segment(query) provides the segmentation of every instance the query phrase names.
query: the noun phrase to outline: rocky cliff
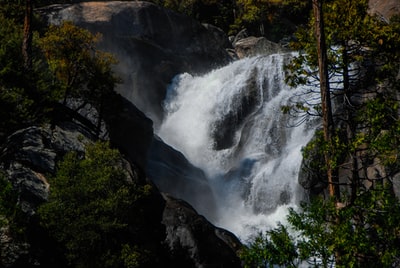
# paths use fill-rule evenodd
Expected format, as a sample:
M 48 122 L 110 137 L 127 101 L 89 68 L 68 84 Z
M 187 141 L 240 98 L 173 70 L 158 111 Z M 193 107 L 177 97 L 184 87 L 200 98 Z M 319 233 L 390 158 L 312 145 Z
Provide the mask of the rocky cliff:
M 231 59 L 225 49 L 229 44 L 227 36 L 221 31 L 214 27 L 207 27 L 190 18 L 163 8 L 148 2 L 138 1 L 113 1 L 109 2 L 85 2 L 77 4 L 57 5 L 41 8 L 38 12 L 48 19 L 51 24 L 58 24 L 64 20 L 72 21 L 76 24 L 93 32 L 101 33 L 103 37 L 100 48 L 114 54 L 119 62 L 116 71 L 123 81 L 118 90 L 123 96 L 132 102 L 158 125 L 162 116 L 162 102 L 165 96 L 167 86 L 175 75 L 185 72 L 194 73 L 201 73 L 227 63 Z
M 201 73 L 226 63 L 231 59 L 225 49 L 230 46 L 228 38 L 222 31 L 211 25 L 203 25 L 198 22 L 180 14 L 167 10 L 148 2 L 136 1 L 129 2 L 123 1 L 112 1 L 110 2 L 85 2 L 77 4 L 54 5 L 37 10 L 49 23 L 58 24 L 65 20 L 69 20 L 93 32 L 102 34 L 100 49 L 113 53 L 119 61 L 115 71 L 122 79 L 122 84 L 116 90 L 145 114 L 140 116 L 141 120 L 136 121 L 141 123 L 132 127 L 144 131 L 130 131 L 133 136 L 126 136 L 126 120 L 129 119 L 129 114 L 137 116 L 141 114 L 134 111 L 121 111 L 124 115 L 119 122 L 113 119 L 115 112 L 122 105 L 115 102 L 105 113 L 109 123 L 114 126 L 110 128 L 110 137 L 121 148 L 125 151 L 130 151 L 130 157 L 142 168 L 161 190 L 172 194 L 177 197 L 184 198 L 202 212 L 206 210 L 212 210 L 214 200 L 209 187 L 202 172 L 187 161 L 183 156 L 158 138 L 152 138 L 152 125 L 157 128 L 163 115 L 162 101 L 164 100 L 167 88 L 173 77 L 181 72 Z M 204 199 L 198 200 L 191 194 L 182 195 L 183 189 L 189 190 L 188 179 L 192 188 L 204 192 Z M 146 118 L 151 117 L 152 122 Z
M 149 177 L 166 191 L 179 197 L 179 189 L 187 187 L 187 180 L 193 180 L 206 194 L 208 202 L 196 201 L 204 209 L 213 208 L 213 198 L 202 171 L 190 164 L 181 154 L 165 144 L 153 134 L 153 127 L 162 118 L 162 104 L 167 86 L 173 76 L 182 72 L 201 73 L 231 60 L 225 49 L 228 43 L 225 35 L 213 26 L 204 26 L 194 20 L 146 2 L 118 2 L 92 2 L 45 7 L 36 11 L 51 23 L 59 23 L 63 20 L 69 20 L 94 32 L 99 32 L 104 36 L 100 48 L 116 55 L 119 61 L 116 71 L 124 83 L 117 89 L 120 94 L 111 94 L 104 109 L 102 139 L 110 140 L 111 144 L 122 152 L 126 159 L 133 180 L 143 183 L 151 183 Z M 91 125 L 92 115 L 98 113 L 85 106 L 75 109 L 73 103 L 78 100 L 69 100 L 68 107 L 60 107 L 58 121 L 46 126 L 34 126 L 18 131 L 9 137 L 1 149 L 0 165 L 18 195 L 19 204 L 28 221 L 26 237 L 13 236 L 5 227 L 0 231 L 0 267 L 62 267 L 66 264 L 60 252 L 55 252 L 51 242 L 37 222 L 36 209 L 47 200 L 51 185 L 48 179 L 55 174 L 57 163 L 68 152 L 74 151 L 84 155 L 85 145 L 99 138 Z M 142 231 L 159 250 L 162 267 L 241 267 L 240 261 L 236 253 L 241 244 L 233 234 L 215 227 L 184 201 L 167 194 L 162 194 L 156 190 L 144 208 L 148 217 L 148 228 Z
M 40 226 L 36 214 L 37 207 L 47 201 L 51 185 L 48 178 L 55 174 L 57 162 L 68 152 L 74 151 L 81 155 L 85 154 L 85 146 L 95 141 L 96 137 L 88 129 L 85 125 L 75 120 L 59 121 L 55 125 L 35 126 L 20 130 L 11 135 L 1 149 L 0 165 L 18 196 L 18 204 L 26 218 L 25 236 L 16 235 L 5 228 L 0 229 L 0 267 L 64 267 L 66 263 L 60 252 L 54 251 L 54 244 Z M 163 267 L 240 267 L 240 262 L 236 254 L 241 244 L 233 234 L 215 227 L 183 200 L 179 200 L 167 195 L 163 196 L 155 189 L 143 205 L 146 224 L 146 229 L 140 231 L 146 238 L 148 242 L 158 248 L 156 254 L 161 258 L 156 262 Z M 127 137 L 135 137 L 136 141 L 146 141 L 148 129 L 144 128 L 142 114 L 134 109 L 130 103 L 122 100 L 118 103 L 118 94 L 113 101 L 120 104 L 120 111 L 130 111 L 132 113 L 114 112 L 111 125 L 106 118 L 106 127 L 118 131 L 118 122 L 124 122 L 124 134 L 116 136 L 110 132 L 111 143 L 121 147 L 126 156 L 126 169 L 132 180 L 140 184 L 150 183 L 138 163 L 128 161 L 139 156 L 144 145 L 138 146 L 132 143 L 124 148 L 121 144 Z M 144 160 L 146 155 L 141 155 Z

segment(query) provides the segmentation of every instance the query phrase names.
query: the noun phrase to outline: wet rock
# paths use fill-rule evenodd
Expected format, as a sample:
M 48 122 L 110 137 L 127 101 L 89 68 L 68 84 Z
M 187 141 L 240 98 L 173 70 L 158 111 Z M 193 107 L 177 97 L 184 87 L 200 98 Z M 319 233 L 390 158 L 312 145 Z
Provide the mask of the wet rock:
M 163 195 L 166 201 L 166 205 L 163 215 L 163 223 L 166 227 L 166 237 L 165 242 L 174 256 L 185 256 L 180 259 L 181 262 L 179 267 L 201 267 L 205 268 L 218 267 L 224 267 L 228 268 L 241 267 L 241 264 L 236 252 L 240 247 L 240 243 L 235 236 L 227 231 L 217 228 L 210 223 L 202 216 L 198 215 L 194 209 L 188 204 L 181 200 L 175 199 L 167 195 Z
M 252 36 L 245 38 L 241 39 L 235 43 L 235 51 L 239 59 L 240 58 L 250 57 L 258 55 L 268 55 L 278 53 L 286 50 L 278 44 L 268 40 L 264 37 L 256 37 Z

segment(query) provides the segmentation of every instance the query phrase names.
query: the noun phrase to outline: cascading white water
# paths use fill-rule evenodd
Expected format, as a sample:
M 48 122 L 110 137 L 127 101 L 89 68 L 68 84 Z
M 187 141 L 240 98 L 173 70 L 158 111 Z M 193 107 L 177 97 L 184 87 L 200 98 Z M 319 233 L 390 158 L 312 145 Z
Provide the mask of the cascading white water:
M 244 241 L 258 232 L 275 226 L 278 221 L 284 222 L 288 206 L 296 206 L 302 197 L 302 192 L 297 182 L 297 177 L 301 162 L 301 149 L 313 135 L 315 124 L 312 128 L 307 122 L 295 127 L 295 118 L 291 118 L 281 112 L 281 106 L 290 104 L 298 91 L 287 86 L 284 81 L 284 63 L 292 54 L 276 54 L 268 56 L 262 56 L 236 61 L 227 66 L 198 77 L 194 77 L 188 74 L 182 74 L 176 77 L 169 87 L 164 105 L 165 111 L 165 118 L 158 131 L 158 135 L 168 144 L 183 153 L 192 164 L 204 170 L 214 193 L 217 204 L 217 208 L 215 224 L 231 231 Z

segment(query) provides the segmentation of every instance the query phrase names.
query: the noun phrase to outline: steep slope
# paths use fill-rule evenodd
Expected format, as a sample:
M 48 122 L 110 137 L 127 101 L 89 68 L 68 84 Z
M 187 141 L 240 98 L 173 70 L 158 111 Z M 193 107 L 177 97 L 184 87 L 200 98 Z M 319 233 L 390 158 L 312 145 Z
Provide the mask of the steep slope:
M 24 226 L 18 226 L 23 233 L 10 231 L 9 226 L 3 226 L 0 230 L 0 267 L 68 267 L 63 256 L 62 245 L 57 245 L 40 225 L 36 212 L 38 207 L 48 200 L 48 196 L 51 189 L 51 178 L 56 174 L 57 163 L 68 152 L 74 151 L 81 155 L 85 154 L 85 146 L 96 140 L 85 125 L 71 118 L 65 119 L 53 125 L 35 126 L 20 130 L 10 136 L 0 150 L 0 167 L 17 194 L 18 206 L 21 210 L 24 219 Z M 152 187 L 150 195 L 140 202 L 144 217 L 145 227 L 137 231 L 145 238 L 146 243 L 150 245 L 158 259 L 150 261 L 158 267 L 240 267 L 240 262 L 235 251 L 240 247 L 240 243 L 233 234 L 215 227 L 199 214 L 185 202 L 169 196 L 161 196 L 156 187 Z M 111 118 L 113 124 L 105 123 L 109 127 L 115 127 L 114 131 L 118 130 L 119 123 L 124 122 L 124 134 L 114 137 L 110 130 L 111 143 L 118 146 L 127 136 L 143 142 L 152 137 L 151 128 L 143 128 L 147 120 L 143 121 L 142 114 L 131 107 L 133 105 L 126 101 L 118 102 L 117 95 L 113 101 L 121 105 Z M 145 151 L 137 147 L 134 141 L 126 150 L 122 149 L 126 157 L 125 168 L 130 180 L 134 181 L 141 185 L 150 183 L 139 164 L 128 160 L 145 159 Z M 223 255 L 215 254 L 209 252 L 223 252 Z M 131 111 L 130 115 L 120 111 Z M 135 231 L 138 226 L 130 226 Z M 118 139 L 114 143 L 113 138 Z

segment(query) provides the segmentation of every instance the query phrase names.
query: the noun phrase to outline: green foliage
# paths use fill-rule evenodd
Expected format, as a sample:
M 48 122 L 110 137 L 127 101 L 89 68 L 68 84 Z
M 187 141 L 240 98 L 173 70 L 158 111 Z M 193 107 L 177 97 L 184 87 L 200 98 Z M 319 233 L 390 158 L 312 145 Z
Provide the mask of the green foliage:
M 323 134 L 323 130 L 319 130 L 315 132 L 313 139 L 309 142 L 308 141 L 307 145 L 302 148 L 302 155 L 304 159 L 310 160 L 308 168 L 322 172 L 326 172 L 324 157 L 323 153 L 326 148 L 326 144 L 324 141 Z
M 380 20 L 376 17 L 371 16 L 367 13 L 368 7 L 368 0 L 348 1 L 344 0 L 324 1 L 324 16 L 326 41 L 328 49 L 328 58 L 330 69 L 331 77 L 335 76 L 343 82 L 341 88 L 331 80 L 331 87 L 342 90 L 346 95 L 349 91 L 350 79 L 354 85 L 356 80 L 365 79 L 364 85 L 359 80 L 357 86 L 368 86 L 368 84 L 384 81 L 394 84 L 398 73 L 399 63 L 400 40 L 399 25 L 398 19 L 394 17 L 389 24 Z M 317 63 L 317 54 L 314 33 L 314 18 L 311 16 L 309 24 L 299 28 L 296 34 L 296 40 L 290 44 L 292 48 L 300 52 L 299 56 L 297 57 L 287 66 L 288 72 L 287 82 L 292 86 L 312 84 L 317 79 L 309 79 L 316 77 Z M 371 72 L 362 76 L 358 67 L 365 62 L 372 63 L 376 68 Z
M 342 129 L 346 129 L 347 133 L 337 133 L 331 137 L 330 144 L 319 143 L 319 156 L 328 151 L 330 160 L 330 168 L 340 167 L 346 157 L 356 158 L 355 154 L 361 150 L 360 146 L 364 146 L 363 158 L 371 160 L 378 156 L 384 165 L 398 165 L 398 156 L 397 149 L 399 143 L 398 132 L 399 127 L 397 111 L 398 104 L 394 92 L 400 86 L 397 77 L 400 65 L 399 56 L 400 48 L 399 23 L 395 17 L 389 24 L 367 14 L 368 0 L 347 1 L 343 0 L 325 1 L 324 4 L 325 29 L 331 80 L 332 96 L 343 98 L 343 113 L 338 113 L 336 122 Z M 293 44 L 293 48 L 301 52 L 287 67 L 287 76 L 286 81 L 290 86 L 307 85 L 315 89 L 318 82 L 317 75 L 317 57 L 314 34 L 314 24 L 312 16 L 308 27 L 300 28 L 297 34 L 297 40 Z M 370 99 L 357 104 L 352 103 L 352 97 L 367 91 L 371 91 Z M 284 111 L 304 115 L 304 110 L 297 104 L 288 107 L 284 107 Z M 319 106 L 313 106 L 305 113 L 315 115 L 320 113 Z M 358 178 L 350 178 L 355 185 Z M 384 93 L 378 88 L 384 88 Z
M 18 27 L 14 19 L 7 18 L 1 11 L 0 14 L 0 90 L 0 104 L 2 108 L 0 111 L 0 131 L 3 135 L 7 135 L 10 132 L 15 130 L 21 125 L 26 122 L 30 122 L 32 120 L 30 111 L 33 101 L 26 95 L 26 91 L 24 88 L 24 77 L 22 67 L 21 49 L 22 43 L 22 32 Z
M 352 152 L 354 144 L 353 143 L 349 144 L 344 141 L 343 134 L 338 131 L 336 131 L 332 137 L 330 142 L 325 142 L 322 129 L 315 132 L 314 137 L 307 145 L 302 148 L 302 152 L 303 158 L 310 160 L 308 168 L 319 171 L 326 171 L 326 164 L 324 160 L 324 153 L 329 151 L 330 155 L 329 163 L 332 168 L 337 168 L 343 161 L 349 152 Z
M 96 49 L 95 46 L 101 36 L 91 34 L 90 32 L 74 25 L 70 22 L 63 22 L 60 26 L 51 25 L 44 37 L 40 39 L 40 46 L 43 51 L 50 70 L 53 74 L 58 88 L 57 92 L 63 92 L 63 102 L 65 105 L 67 98 L 71 97 L 80 98 L 84 101 L 90 103 L 97 109 L 99 116 L 97 126 L 97 132 L 100 131 L 103 107 L 109 93 L 113 92 L 115 84 L 119 82 L 112 69 L 112 65 L 118 62 L 114 58 L 111 54 Z
M 240 253 L 240 256 L 244 263 L 244 268 L 255 267 L 263 268 L 266 267 L 271 267 L 274 265 L 278 265 L 281 267 L 297 267 L 299 258 L 296 246 L 286 227 L 280 223 L 279 226 L 271 231 L 267 231 L 265 235 L 261 233 L 254 240 L 249 247 L 243 247 Z
M 230 29 L 231 33 L 238 33 L 241 29 L 246 28 L 252 35 L 255 27 L 256 32 L 260 32 L 258 28 L 262 25 L 263 21 L 265 22 L 267 18 L 263 16 L 265 12 L 266 8 L 266 3 L 261 3 L 266 1 L 248 0 L 236 0 L 236 4 L 238 12 L 233 25 L 231 25 Z
M 24 233 L 26 229 L 26 225 L 27 221 L 26 217 L 19 207 L 18 200 L 18 195 L 4 173 L 0 170 L 0 228 L 7 227 L 8 230 L 13 237 L 24 237 Z
M 2 108 L 0 112 L 0 140 L 5 136 L 18 129 L 33 124 L 39 124 L 48 120 L 48 116 L 51 111 L 51 103 L 58 99 L 58 97 L 51 82 L 48 71 L 43 65 L 41 59 L 41 53 L 38 51 L 37 44 L 38 35 L 34 33 L 34 40 L 33 49 L 35 53 L 33 68 L 30 72 L 23 71 L 23 60 L 21 56 L 22 40 L 22 21 L 18 21 L 11 12 L 12 8 L 7 5 L 0 10 L 0 38 L 2 41 L 0 44 L 0 104 Z
M 376 19 L 367 14 L 368 0 L 347 1 L 345 0 L 336 0 L 334 1 L 324 1 L 324 17 L 326 42 L 328 49 L 328 57 L 331 74 L 342 75 L 349 75 L 343 71 L 344 67 L 349 68 L 352 63 L 358 62 L 362 59 L 367 56 L 366 51 L 363 47 L 370 47 L 375 41 L 371 34 L 377 34 L 382 32 L 382 28 Z M 303 76 L 315 76 L 317 65 L 317 55 L 314 32 L 314 16 L 310 17 L 309 24 L 304 27 L 300 27 L 296 34 L 296 40 L 291 43 L 291 47 L 296 50 L 301 52 L 299 56 L 287 67 L 291 70 L 289 80 L 293 85 L 306 84 L 310 81 Z M 311 69 L 306 73 L 304 72 L 305 66 Z
M 308 13 L 309 7 L 307 4 L 294 4 L 293 1 L 271 0 L 236 0 L 235 18 L 234 22 L 230 27 L 230 34 L 234 34 L 243 29 L 246 28 L 251 35 L 265 35 L 269 40 L 278 41 L 285 37 L 290 36 L 293 32 L 294 27 L 289 21 L 295 21 L 299 24 L 303 23 L 305 18 L 304 15 Z
M 86 87 L 81 90 L 80 96 L 82 97 L 90 103 L 101 113 L 105 100 L 105 99 L 109 93 L 113 92 L 115 85 L 121 81 L 113 74 L 112 65 L 117 63 L 116 59 L 110 54 L 105 52 L 96 50 L 91 60 L 90 67 L 90 74 L 87 81 Z
M 113 91 L 115 83 L 119 82 L 110 67 L 117 62 L 110 54 L 94 49 L 99 36 L 94 35 L 67 22 L 59 26 L 51 26 L 47 32 L 39 27 L 37 30 L 45 33 L 41 39 L 38 32 L 34 32 L 33 45 L 33 66 L 29 72 L 23 69 L 23 60 L 21 55 L 23 15 L 19 15 L 22 2 L 6 2 L 0 9 L 0 61 L 0 104 L 2 108 L 0 112 L 0 140 L 15 130 L 34 124 L 40 124 L 52 120 L 55 114 L 53 112 L 55 104 L 68 97 L 79 97 L 95 106 L 100 112 L 108 93 Z
M 221 28 L 230 35 L 234 35 L 243 29 L 247 29 L 249 34 L 258 36 L 262 35 L 267 37 L 270 40 L 277 41 L 292 34 L 294 30 L 294 26 L 291 22 L 299 23 L 303 23 L 307 17 L 303 15 L 308 13 L 310 6 L 307 2 L 303 3 L 297 2 L 294 0 L 226 0 L 219 1 L 213 0 L 188 0 L 184 1 L 170 0 L 151 0 L 157 4 L 190 16 L 203 23 L 209 23 Z
M 5 14 L 0 13 L 0 40 L 2 40 L 0 44 L 0 85 L 7 86 L 11 84 L 15 86 L 15 79 L 21 78 L 22 68 L 19 63 L 22 61 L 21 55 L 22 33 L 17 26 L 15 20 L 6 18 Z
M 392 185 L 382 178 L 367 178 L 368 174 L 360 172 L 370 167 L 371 163 L 383 165 L 388 173 L 399 170 L 399 133 L 398 101 L 396 91 L 399 87 L 398 79 L 400 43 L 398 19 L 394 18 L 389 24 L 367 14 L 368 0 L 350 1 L 335 0 L 324 2 L 325 27 L 331 76 L 341 79 L 341 84 L 330 81 L 335 89 L 332 96 L 343 96 L 343 111 L 338 112 L 337 123 L 340 127 L 331 136 L 329 142 L 325 142 L 321 134 L 317 133 L 316 138 L 303 149 L 303 156 L 308 159 L 312 168 L 317 171 L 324 170 L 327 164 L 338 171 L 340 167 L 349 178 L 341 177 L 342 187 L 348 187 L 337 200 L 316 200 L 304 206 L 301 212 L 291 211 L 288 219 L 291 229 L 295 230 L 293 237 L 300 255 L 300 259 L 308 260 L 315 255 L 321 260 L 322 266 L 327 267 L 334 259 L 336 267 L 395 267 L 399 265 L 399 244 L 400 233 L 393 221 L 397 221 L 400 216 L 400 206 L 392 191 Z M 305 85 L 314 86 L 317 62 L 312 17 L 308 28 L 301 28 L 297 34 L 297 41 L 293 47 L 301 53 L 288 67 L 287 81 L 291 86 Z M 298 103 L 282 109 L 287 113 L 294 109 L 300 111 Z M 329 164 L 321 161 L 322 155 L 329 153 Z M 355 94 L 364 94 L 368 91 L 369 95 L 363 101 Z M 370 65 L 361 72 L 358 68 L 366 63 Z M 355 95 L 358 103 L 351 103 Z
M 357 111 L 358 121 L 362 122 L 366 130 L 358 135 L 365 145 L 367 145 L 369 158 L 373 158 L 376 157 L 380 159 L 384 165 L 390 168 L 400 167 L 399 159 L 400 131 L 400 121 L 397 115 L 399 104 L 396 100 L 382 94 L 382 95 L 368 101 L 362 108 Z
M 378 184 L 368 191 L 360 192 L 358 197 L 353 205 L 339 210 L 339 214 L 340 224 L 335 224 L 333 230 L 337 235 L 334 242 L 337 249 L 340 253 L 340 267 L 345 267 L 349 263 L 354 264 L 355 267 L 362 267 L 366 265 L 374 267 L 393 267 L 399 265 L 400 243 L 400 228 L 398 224 L 400 217 L 400 206 L 399 201 L 394 195 L 389 184 Z
M 203 23 L 209 23 L 215 25 L 219 27 L 225 31 L 228 31 L 229 27 L 232 23 L 234 19 L 234 11 L 235 1 L 227 0 L 218 1 L 216 0 L 188 0 L 184 1 L 170 0 L 153 0 L 149 1 L 167 8 L 187 15 Z
M 146 259 L 136 245 L 139 227 L 144 225 L 142 211 L 137 204 L 150 193 L 150 185 L 139 185 L 128 177 L 126 171 L 122 168 L 124 163 L 117 150 L 110 149 L 108 143 L 99 143 L 88 145 L 86 153 L 83 157 L 75 153 L 69 153 L 59 165 L 56 176 L 50 180 L 51 188 L 49 201 L 41 206 L 38 212 L 43 226 L 49 231 L 50 235 L 64 247 L 66 257 L 72 266 L 76 267 L 140 267 Z M 138 265 L 131 265 L 137 261 Z M 124 262 L 130 265 L 124 266 Z
M 25 1 L 15 0 L 0 0 L 0 13 L 4 15 L 7 19 L 13 19 L 17 22 L 18 21 L 23 21 L 25 8 Z M 18 25 L 18 24 L 19 23 L 15 24 Z
M 59 85 L 64 92 L 64 100 L 68 97 L 75 97 L 80 96 L 79 93 L 89 81 L 89 83 L 101 77 L 98 76 L 109 70 L 103 70 L 111 64 L 112 57 L 96 51 L 95 46 L 99 39 L 99 35 L 93 35 L 88 31 L 80 28 L 69 22 L 64 22 L 59 26 L 55 25 L 51 25 L 45 35 L 40 41 L 40 46 L 44 53 L 49 67 L 59 83 Z M 103 66 L 96 66 L 100 64 Z
M 271 267 L 276 264 L 286 267 L 299 267 L 302 261 L 306 261 L 312 267 L 330 267 L 335 261 L 335 267 L 395 267 L 399 266 L 400 243 L 400 228 L 398 224 L 400 217 L 400 203 L 391 191 L 390 185 L 377 185 L 367 191 L 357 193 L 359 197 L 353 205 L 337 208 L 337 203 L 332 200 L 325 200 L 318 198 L 307 204 L 303 204 L 301 212 L 291 209 L 288 218 L 288 227 L 281 226 L 268 232 L 265 236 L 261 234 L 254 239 L 241 255 L 246 267 Z
M 0 174 L 0 227 L 7 223 L 8 219 L 12 218 L 15 214 L 17 199 L 14 191 L 13 190 L 11 183 L 6 179 L 2 171 Z
M 124 267 L 131 268 L 137 268 L 142 267 L 144 263 L 149 263 L 151 258 L 152 258 L 151 253 L 150 251 L 142 249 L 135 245 L 133 247 L 128 244 L 124 244 L 122 248 L 121 256 L 124 262 Z
M 0 111 L 0 118 L 6 119 L 0 122 L 0 129 L 11 131 L 18 129 L 22 125 L 28 124 L 34 122 L 35 117 L 32 113 L 33 105 L 33 100 L 28 98 L 24 89 L 15 88 L 9 89 L 3 88 L 0 92 L 0 101 L 2 108 Z

